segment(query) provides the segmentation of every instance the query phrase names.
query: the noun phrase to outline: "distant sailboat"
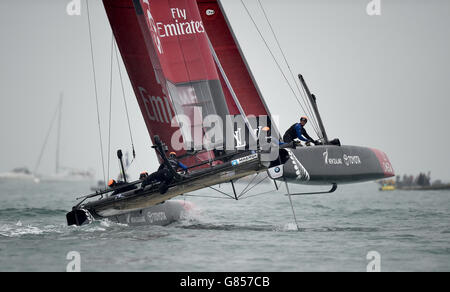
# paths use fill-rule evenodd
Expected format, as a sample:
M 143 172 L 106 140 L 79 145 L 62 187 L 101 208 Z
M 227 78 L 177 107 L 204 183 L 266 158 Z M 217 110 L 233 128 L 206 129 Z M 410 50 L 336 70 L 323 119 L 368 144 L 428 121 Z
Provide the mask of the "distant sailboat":
M 34 176 L 34 175 L 28 168 L 24 167 L 18 167 L 20 168 L 16 168 L 9 172 L 0 173 L 0 180 L 28 180 L 33 181 L 37 183 L 39 182 L 39 179 Z
M 59 101 L 54 115 L 49 127 L 46 137 L 43 144 L 35 167 L 33 173 L 37 177 L 42 181 L 81 181 L 88 180 L 90 181 L 94 179 L 94 174 L 92 170 L 85 171 L 67 167 L 63 167 L 60 165 L 61 133 L 63 101 L 64 99 L 63 93 L 60 93 Z M 55 170 L 53 174 L 38 174 L 38 170 L 42 161 L 43 156 L 47 147 L 48 141 L 52 130 L 54 125 L 56 121 L 57 126 L 56 133 L 57 135 L 56 140 L 55 163 Z
M 68 225 L 81 225 L 89 223 L 94 219 L 105 218 L 127 224 L 167 224 L 180 217 L 183 208 L 169 199 L 207 188 L 217 191 L 228 198 L 238 200 L 260 182 L 262 178 L 253 179 L 244 191 L 238 192 L 234 183 L 240 179 L 254 175 L 273 182 L 277 191 L 280 182 L 284 184 L 292 206 L 291 196 L 330 193 L 334 192 L 338 185 L 374 180 L 393 176 L 394 172 L 386 154 L 376 149 L 354 146 L 342 146 L 339 140 L 329 140 L 317 107 L 315 95 L 311 94 L 302 76 L 299 76 L 301 85 L 306 93 L 321 143 L 310 147 L 298 147 L 294 144 L 278 144 L 281 137 L 267 103 L 260 91 L 219 1 L 215 0 L 102 0 L 150 136 L 160 161 L 170 170 L 174 178 L 167 191 L 161 193 L 159 183 L 146 186 L 139 180 L 79 198 L 83 199 L 67 215 Z M 227 131 L 221 139 L 211 138 L 211 128 L 197 119 L 199 115 L 219 117 L 229 127 L 229 118 L 243 122 L 231 124 L 232 135 Z M 330 186 L 331 190 L 324 192 L 291 194 L 288 183 L 297 184 Z M 167 150 L 175 152 L 177 156 L 190 170 L 186 176 L 175 172 L 166 155 Z M 225 183 L 230 183 L 234 193 L 227 194 L 213 187 Z M 188 147 L 179 149 L 172 143 L 175 137 Z M 263 127 L 271 130 L 262 134 Z M 276 156 L 267 155 L 275 150 Z

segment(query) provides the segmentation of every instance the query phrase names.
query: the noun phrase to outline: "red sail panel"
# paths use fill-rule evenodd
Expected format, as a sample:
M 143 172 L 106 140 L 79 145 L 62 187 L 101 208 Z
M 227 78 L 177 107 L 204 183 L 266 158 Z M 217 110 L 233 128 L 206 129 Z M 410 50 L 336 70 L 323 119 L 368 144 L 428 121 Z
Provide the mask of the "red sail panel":
M 144 29 L 148 29 L 153 38 L 157 51 L 157 55 L 166 79 L 175 84 L 189 81 L 208 80 L 217 80 L 218 76 L 213 59 L 212 59 L 203 24 L 195 0 L 140 0 L 140 2 L 147 25 Z
M 189 118 L 191 128 L 181 127 L 186 146 L 190 149 L 200 150 L 203 146 L 203 137 L 207 130 L 202 127 L 203 116 L 217 115 L 224 119 L 229 112 L 220 83 L 214 60 L 212 56 L 204 26 L 195 0 L 135 0 L 135 5 L 141 13 L 138 13 L 144 35 L 151 36 L 153 45 L 148 50 L 151 50 L 152 62 L 156 68 L 157 76 L 164 90 L 171 99 L 177 117 Z M 216 141 L 215 145 L 222 145 L 224 141 Z
M 142 4 L 148 5 L 149 1 L 129 0 L 103 0 L 104 6 L 117 43 L 122 56 L 150 136 L 153 140 L 154 135 L 160 136 L 161 140 L 169 146 L 169 150 L 174 150 L 171 141 L 175 132 L 179 130 L 179 126 L 171 127 L 171 122 L 176 113 L 172 98 L 168 89 L 168 80 L 174 83 L 179 82 L 187 83 L 191 81 L 188 76 L 203 78 L 213 77 L 214 72 L 210 69 L 211 65 L 199 64 L 199 58 L 189 57 L 192 52 L 182 51 L 190 62 L 188 66 L 183 65 L 179 55 L 165 40 L 172 41 L 171 38 L 159 39 L 154 32 L 154 22 L 148 22 L 152 20 L 150 10 L 144 10 Z M 206 153 L 202 156 L 189 158 L 184 162 L 188 165 L 194 165 L 200 159 L 210 157 L 211 153 Z M 150 3 L 165 4 L 161 9 L 167 10 L 169 1 L 157 0 Z M 164 49 L 166 54 L 163 58 L 159 53 L 159 49 Z M 152 12 L 159 17 L 163 12 L 159 13 L 153 8 Z M 183 155 L 187 151 L 179 150 L 176 155 Z M 192 46 L 196 46 L 195 42 L 190 42 L 192 51 Z M 172 60 L 170 54 L 175 54 Z M 174 62 L 180 63 L 175 67 Z
M 197 2 L 204 25 L 212 45 L 238 99 L 246 115 L 263 116 L 269 116 L 263 101 L 255 85 L 233 36 L 223 13 L 217 1 L 218 0 L 197 0 Z M 237 108 L 225 83 L 222 83 L 229 109 Z

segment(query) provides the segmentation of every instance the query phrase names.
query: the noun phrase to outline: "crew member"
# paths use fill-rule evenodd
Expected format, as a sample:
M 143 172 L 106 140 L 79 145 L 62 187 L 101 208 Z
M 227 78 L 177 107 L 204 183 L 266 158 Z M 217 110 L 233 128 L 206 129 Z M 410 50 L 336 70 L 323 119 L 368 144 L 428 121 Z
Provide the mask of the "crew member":
M 160 187 L 159 189 L 161 194 L 166 193 L 168 189 L 170 184 L 174 181 L 174 174 L 165 163 L 162 163 L 156 172 L 153 173 L 144 178 L 141 187 L 143 188 L 147 186 L 156 182 L 160 182 Z M 177 170 L 181 169 L 187 172 L 189 168 L 182 163 L 178 161 L 177 157 L 175 152 L 170 152 L 168 159 L 170 165 L 174 171 L 179 171 Z
M 141 173 L 139 179 L 142 180 L 143 180 L 148 177 L 148 173 L 145 171 Z
M 110 179 L 108 183 L 108 187 L 116 190 L 110 195 L 112 196 L 129 191 L 137 188 L 134 185 L 126 183 L 122 181 L 117 181 L 113 179 Z
M 301 117 L 300 122 L 301 123 L 296 123 L 289 128 L 286 132 L 283 137 L 283 141 L 286 143 L 290 143 L 294 141 L 296 139 L 298 139 L 307 143 L 312 143 L 317 144 L 318 142 L 313 140 L 307 133 L 305 129 L 305 126 L 308 120 L 307 117 Z

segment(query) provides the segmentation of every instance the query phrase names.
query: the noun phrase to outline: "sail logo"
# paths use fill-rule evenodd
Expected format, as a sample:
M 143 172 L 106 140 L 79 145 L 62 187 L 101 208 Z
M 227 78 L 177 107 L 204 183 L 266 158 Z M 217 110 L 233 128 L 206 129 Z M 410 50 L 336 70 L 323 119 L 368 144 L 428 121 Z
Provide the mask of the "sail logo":
M 146 5 L 146 11 L 148 24 L 153 41 L 159 53 L 159 54 L 163 54 L 164 52 L 162 45 L 154 19 L 151 13 L 150 8 L 149 0 L 143 0 L 143 1 Z
M 197 34 L 205 33 L 205 29 L 202 21 L 194 20 L 189 19 L 187 13 L 187 9 L 174 8 L 170 8 L 170 13 L 171 17 L 174 21 L 173 23 L 169 23 L 159 22 L 155 21 L 150 9 L 150 5 L 149 0 L 143 0 L 144 5 L 144 9 L 146 12 L 147 19 L 147 23 L 151 33 L 152 39 L 160 55 L 164 54 L 164 51 L 161 39 L 168 37 Z
M 172 119 L 173 117 L 172 112 L 168 98 L 164 96 L 163 98 L 156 96 L 151 96 L 147 93 L 146 89 L 142 87 L 138 87 L 141 98 L 145 106 L 146 113 L 148 117 L 151 121 L 155 121 L 161 123 L 171 124 Z
M 176 36 L 198 34 L 205 33 L 205 29 L 202 21 L 190 20 L 188 17 L 186 9 L 175 8 L 171 8 L 170 11 L 172 18 L 175 22 L 166 24 L 162 22 L 156 22 L 157 33 L 160 38 L 163 38 Z

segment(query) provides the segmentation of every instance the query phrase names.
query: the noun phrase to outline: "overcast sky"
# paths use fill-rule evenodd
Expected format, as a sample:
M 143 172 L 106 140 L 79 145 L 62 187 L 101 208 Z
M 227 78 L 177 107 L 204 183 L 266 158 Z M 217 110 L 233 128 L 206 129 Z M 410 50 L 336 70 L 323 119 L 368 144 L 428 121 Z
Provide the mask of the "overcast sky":
M 304 75 L 311 89 L 318 97 L 319 106 L 329 137 L 339 137 L 343 144 L 373 147 L 386 152 L 398 174 L 416 174 L 422 171 L 431 171 L 434 179 L 450 180 L 450 161 L 448 132 L 450 100 L 450 61 L 449 54 L 450 2 L 445 0 L 418 1 L 414 0 L 381 0 L 381 16 L 369 16 L 365 10 L 369 0 L 261 0 L 293 71 Z M 95 170 L 98 177 L 102 177 L 101 162 L 85 0 L 81 1 L 82 7 L 81 16 L 67 16 L 66 7 L 70 0 L 1 0 L 0 5 L 0 172 L 20 166 L 34 167 L 59 97 L 59 92 L 64 92 L 61 146 L 61 165 L 70 167 Z M 224 5 L 261 89 L 273 114 L 282 116 L 280 124 L 283 131 L 296 121 L 301 113 L 289 88 L 264 45 L 240 0 L 223 0 Z M 104 148 L 106 153 L 108 129 L 111 30 L 100 0 L 89 0 L 92 22 L 95 62 L 97 77 Z M 138 158 L 131 171 L 134 176 L 141 170 L 153 171 L 156 167 L 156 157 L 150 148 L 151 143 L 128 79 L 125 88 Z M 113 118 L 112 149 L 130 150 L 130 143 L 117 68 L 115 64 L 113 90 Z M 280 63 L 282 58 L 256 0 L 244 0 Z M 53 172 L 55 161 L 56 132 L 54 128 L 39 172 Z M 111 172 L 118 172 L 116 160 L 111 156 Z M 309 133 L 314 132 L 309 124 Z

